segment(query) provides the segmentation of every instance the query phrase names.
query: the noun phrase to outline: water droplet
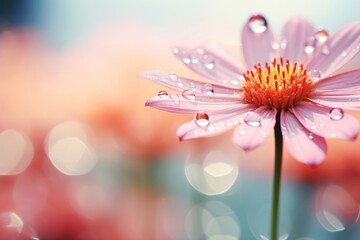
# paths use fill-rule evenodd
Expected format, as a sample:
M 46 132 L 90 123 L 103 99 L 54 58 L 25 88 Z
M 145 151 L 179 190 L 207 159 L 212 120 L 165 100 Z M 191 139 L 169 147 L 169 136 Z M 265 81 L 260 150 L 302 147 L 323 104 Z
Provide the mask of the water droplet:
M 315 37 L 316 41 L 322 44 L 322 43 L 326 42 L 329 36 L 329 34 L 326 30 L 322 29 L 315 32 Z
M 211 70 L 214 69 L 215 65 L 216 64 L 212 61 L 210 62 L 204 63 L 204 65 L 207 69 Z
M 178 81 L 177 84 L 181 89 L 184 85 L 181 81 Z
M 204 57 L 204 61 L 203 63 L 205 67 L 206 68 L 210 70 L 213 70 L 215 67 L 215 62 L 213 57 L 208 55 L 205 55 Z
M 194 92 L 190 90 L 186 90 L 182 92 L 182 96 L 186 99 L 193 101 L 194 101 L 196 97 Z
M 305 43 L 304 48 L 305 53 L 308 54 L 312 54 L 314 52 L 315 48 L 315 39 L 313 38 L 308 38 Z
M 166 91 L 162 90 L 160 92 L 159 90 L 158 96 L 163 98 L 164 97 L 168 97 L 168 93 Z
M 193 55 L 192 57 L 191 55 L 191 63 L 193 64 L 197 64 L 199 62 L 199 58 L 198 57 Z
M 252 127 L 260 127 L 261 125 L 261 118 L 258 114 L 253 112 L 249 112 L 245 118 L 244 117 L 244 122 L 248 125 Z
M 272 43 L 272 47 L 274 50 L 278 50 L 279 48 L 279 43 L 278 42 L 274 42 Z
M 232 80 L 229 82 L 233 85 L 237 86 L 241 83 L 237 80 Z
M 328 55 L 330 54 L 330 50 L 328 46 L 326 45 L 325 44 L 322 48 L 321 52 L 323 53 L 321 54 Z
M 287 40 L 282 40 L 280 44 L 280 47 L 283 49 L 285 49 L 287 45 Z
M 202 91 L 202 92 L 209 95 L 213 95 L 214 93 L 214 87 L 210 84 L 205 84 L 204 86 L 203 84 Z
M 331 138 L 336 138 L 337 134 L 336 132 L 332 132 L 330 135 Z
M 201 127 L 207 127 L 209 124 L 210 123 L 208 114 L 207 114 L 204 112 L 200 112 L 195 115 L 195 119 L 194 119 L 196 124 Z
M 170 98 L 174 101 L 175 104 L 179 104 L 180 102 L 179 95 L 175 93 L 171 93 L 173 94 L 170 94 Z
M 344 50 L 341 55 L 344 57 L 348 55 L 347 54 Z
M 170 74 L 169 75 L 170 79 L 174 81 L 177 80 L 177 75 L 173 73 L 172 73 Z
M 309 139 L 312 140 L 314 139 L 314 136 L 311 132 L 308 136 Z
M 173 48 L 172 49 L 173 54 L 177 55 L 180 51 L 178 48 L 175 47 Z
M 336 121 L 341 120 L 344 116 L 344 111 L 340 108 L 332 108 L 329 113 L 330 117 L 330 119 Z
M 311 73 L 311 78 L 317 78 L 317 79 L 321 77 L 321 72 L 317 70 L 313 70 Z
M 267 22 L 264 16 L 260 15 L 252 15 L 248 21 L 248 26 L 252 32 L 257 33 L 262 33 L 266 31 L 268 26 Z
M 261 121 L 257 120 L 245 120 L 245 123 L 250 126 L 255 127 L 260 127 L 261 125 Z
M 197 47 L 196 52 L 201 55 L 205 54 L 205 50 L 202 48 L 198 48 Z
M 190 64 L 191 62 L 191 58 L 188 56 L 184 56 L 183 55 L 182 60 L 185 64 Z

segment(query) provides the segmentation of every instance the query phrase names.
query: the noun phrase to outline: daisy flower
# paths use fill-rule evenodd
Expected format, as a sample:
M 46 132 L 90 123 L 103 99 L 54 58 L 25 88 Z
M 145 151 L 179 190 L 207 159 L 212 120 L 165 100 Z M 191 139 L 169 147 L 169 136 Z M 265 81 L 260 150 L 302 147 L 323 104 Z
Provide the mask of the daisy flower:
M 190 48 L 186 47 L 174 47 L 172 51 L 187 67 L 212 82 L 207 83 L 160 71 L 141 72 L 140 76 L 181 92 L 170 94 L 161 90 L 158 95 L 147 101 L 146 105 L 166 111 L 187 114 L 194 114 L 194 119 L 180 126 L 177 132 L 180 140 L 214 136 L 234 128 L 233 141 L 245 150 L 251 150 L 265 142 L 277 122 L 282 135 L 284 143 L 293 158 L 308 165 L 316 165 L 324 160 L 327 149 L 325 138 L 333 138 L 355 140 L 359 130 L 358 120 L 343 110 L 358 110 L 360 106 L 360 69 L 337 74 L 336 71 L 350 61 L 360 50 L 360 22 L 351 23 L 342 27 L 331 35 L 324 29 L 317 29 L 306 19 L 299 17 L 292 18 L 283 25 L 280 37 L 275 38 L 265 17 L 258 14 L 250 17 L 242 29 L 241 44 L 245 67 L 240 67 L 236 64 L 222 57 L 212 49 L 205 47 Z

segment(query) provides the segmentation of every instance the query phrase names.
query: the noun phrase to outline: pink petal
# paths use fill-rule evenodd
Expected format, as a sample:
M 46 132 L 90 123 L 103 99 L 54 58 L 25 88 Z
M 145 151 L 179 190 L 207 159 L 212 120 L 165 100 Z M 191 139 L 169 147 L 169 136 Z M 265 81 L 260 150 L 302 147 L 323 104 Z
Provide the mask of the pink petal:
M 215 112 L 211 112 L 207 113 L 209 117 L 209 125 L 202 127 L 197 125 L 195 121 L 191 121 L 184 124 L 179 127 L 177 131 L 177 134 L 180 140 L 184 140 L 197 138 L 208 137 L 218 135 L 232 128 L 236 125 L 243 121 L 244 116 L 250 111 L 254 111 L 255 107 L 251 105 L 246 105 L 235 108 L 229 109 L 225 109 L 221 111 Z
M 299 17 L 295 17 L 286 22 L 282 30 L 281 37 L 280 45 L 281 53 L 280 55 L 286 59 L 288 59 L 292 62 L 299 61 L 303 59 L 304 53 L 304 49 L 305 43 L 309 37 L 312 37 L 314 33 L 314 28 L 311 23 L 304 18 Z
M 244 26 L 242 30 L 242 37 L 241 35 L 243 53 L 245 61 L 249 69 L 252 69 L 254 65 L 260 63 L 262 64 L 271 60 L 271 54 L 274 53 L 272 46 L 274 39 L 273 33 L 272 32 L 265 19 L 260 15 L 253 15 Z M 266 30 L 262 32 L 258 33 L 253 31 L 250 24 L 254 18 L 262 18 L 265 20 L 265 24 Z
M 316 165 L 320 163 L 324 160 L 327 150 L 327 146 L 324 138 L 319 136 L 312 133 L 301 125 L 294 115 L 290 112 L 286 111 L 282 111 L 281 116 L 281 126 L 282 134 L 284 138 L 284 142 L 286 146 L 288 151 L 296 160 L 309 165 Z
M 322 48 L 318 49 L 311 60 L 306 64 L 308 70 L 316 70 L 321 72 L 322 77 L 325 77 L 331 74 L 340 68 L 352 59 L 360 50 L 360 22 L 356 22 L 344 26 L 337 31 L 331 36 L 329 38 L 323 47 L 327 47 L 329 51 L 325 55 Z
M 174 55 L 184 63 L 188 67 L 192 70 L 200 75 L 221 85 L 231 88 L 238 88 L 240 84 L 244 79 L 243 76 L 243 72 L 235 64 L 228 61 L 218 55 L 212 51 L 204 47 L 199 47 L 195 49 L 188 48 L 176 46 L 173 50 Z
M 173 93 L 167 96 L 157 96 L 150 99 L 145 103 L 145 106 L 149 106 L 158 109 L 171 112 L 182 113 L 186 114 L 189 113 L 195 113 L 201 111 L 212 111 L 244 106 L 244 103 L 241 98 L 237 96 L 233 96 L 227 97 L 227 95 L 217 96 L 191 95 L 190 97 L 182 94 Z
M 359 124 L 358 120 L 350 115 L 343 113 L 341 109 L 336 109 L 307 102 L 299 102 L 292 110 L 292 112 L 301 123 L 304 126 L 310 131 L 320 136 L 324 137 L 344 139 L 349 139 L 354 140 L 357 136 L 359 129 Z
M 255 148 L 262 144 L 266 140 L 273 129 L 275 124 L 276 109 L 270 109 L 267 107 L 260 107 L 253 112 L 253 114 L 246 116 L 243 123 L 242 123 L 235 129 L 233 137 L 233 141 L 240 146 L 243 150 L 250 150 Z
M 241 92 L 239 89 L 231 88 L 226 87 L 213 84 L 209 84 L 202 82 L 181 77 L 176 75 L 172 73 L 168 73 L 161 71 L 151 71 L 147 72 L 141 72 L 138 76 L 143 77 L 162 85 L 173 89 L 181 91 L 186 90 L 190 90 L 197 93 L 205 93 L 224 94 L 237 95 Z
M 360 87 L 360 69 L 356 69 L 358 70 L 355 70 L 336 75 L 318 80 L 318 81 L 313 84 L 313 88 L 319 90 L 336 90 L 353 89 L 358 91 Z
M 360 108 L 360 98 L 359 94 L 357 90 L 320 90 L 316 91 L 316 90 L 311 93 L 310 93 L 308 101 L 330 107 L 330 108 L 339 107 L 344 109 L 355 110 L 359 110 Z

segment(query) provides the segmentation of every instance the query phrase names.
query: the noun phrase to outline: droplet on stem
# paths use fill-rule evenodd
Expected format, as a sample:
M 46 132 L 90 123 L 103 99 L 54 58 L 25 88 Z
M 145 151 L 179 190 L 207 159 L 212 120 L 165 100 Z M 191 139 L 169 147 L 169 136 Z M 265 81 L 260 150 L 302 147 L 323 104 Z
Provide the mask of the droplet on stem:
M 250 17 L 247 24 L 251 31 L 255 33 L 262 33 L 266 31 L 268 27 L 268 25 L 265 17 L 261 15 L 254 15 Z

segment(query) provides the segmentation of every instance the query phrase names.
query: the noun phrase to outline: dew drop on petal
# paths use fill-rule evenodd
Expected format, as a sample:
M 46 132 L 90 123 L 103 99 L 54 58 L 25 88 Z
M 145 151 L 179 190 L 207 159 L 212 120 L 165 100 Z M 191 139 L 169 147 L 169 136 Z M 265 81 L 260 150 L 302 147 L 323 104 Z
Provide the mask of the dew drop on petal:
M 202 48 L 200 47 L 196 49 L 196 52 L 201 55 L 205 54 L 205 50 Z
M 202 91 L 202 92 L 209 95 L 213 95 L 214 93 L 214 87 L 210 84 L 205 84 L 204 86 L 203 84 Z
M 322 44 L 322 43 L 326 42 L 329 36 L 329 34 L 326 30 L 322 29 L 315 32 L 315 37 L 316 41 Z
M 213 70 L 215 67 L 215 62 L 213 57 L 208 55 L 205 55 L 204 57 L 204 61 L 203 63 L 206 69 L 211 70 Z
M 188 56 L 184 56 L 183 55 L 182 60 L 185 64 L 190 64 L 191 62 L 191 58 Z
M 195 64 L 199 63 L 199 58 L 196 56 L 191 56 L 191 63 L 193 64 Z
M 162 90 L 160 92 L 159 90 L 158 96 L 163 98 L 164 97 L 168 97 L 168 93 L 166 91 Z
M 287 39 L 286 41 L 285 39 L 281 41 L 280 46 L 282 49 L 285 49 L 287 45 Z
M 175 93 L 171 93 L 173 94 L 170 94 L 170 98 L 174 101 L 175 104 L 179 104 L 180 102 L 179 95 Z
M 318 78 L 316 79 L 321 78 L 321 72 L 317 70 L 313 70 L 311 73 L 311 78 Z
M 308 136 L 309 139 L 312 140 L 314 139 L 314 136 L 311 132 Z
M 314 52 L 315 48 L 315 39 L 313 38 L 309 38 L 305 41 L 304 48 L 304 52 L 307 54 L 312 54 Z
M 215 63 L 212 61 L 204 63 L 204 65 L 207 69 L 211 70 L 215 68 Z
M 279 43 L 278 42 L 274 42 L 272 43 L 272 47 L 274 50 L 278 50 L 279 48 Z
M 207 114 L 204 112 L 200 112 L 195 115 L 195 119 L 194 119 L 196 124 L 201 127 L 207 127 L 209 124 L 210 123 L 208 114 Z
M 184 90 L 182 93 L 182 95 L 185 99 L 192 100 L 192 101 L 195 100 L 195 93 L 193 91 L 189 90 Z
M 330 119 L 336 121 L 341 120 L 344 116 L 344 111 L 340 108 L 332 108 L 329 113 Z
M 253 112 L 249 112 L 245 118 L 244 121 L 246 124 L 252 127 L 261 127 L 261 118 L 258 114 Z
M 347 53 L 344 51 L 343 50 L 341 55 L 344 57 L 347 56 Z
M 170 79 L 174 81 L 177 80 L 177 75 L 173 73 L 172 73 L 170 74 L 169 75 Z
M 175 54 L 176 55 L 180 52 L 178 48 L 175 47 L 171 49 L 174 55 Z
M 264 16 L 260 15 L 252 15 L 248 21 L 248 26 L 252 32 L 257 33 L 262 33 L 266 31 L 268 27 L 267 21 L 266 20 Z

